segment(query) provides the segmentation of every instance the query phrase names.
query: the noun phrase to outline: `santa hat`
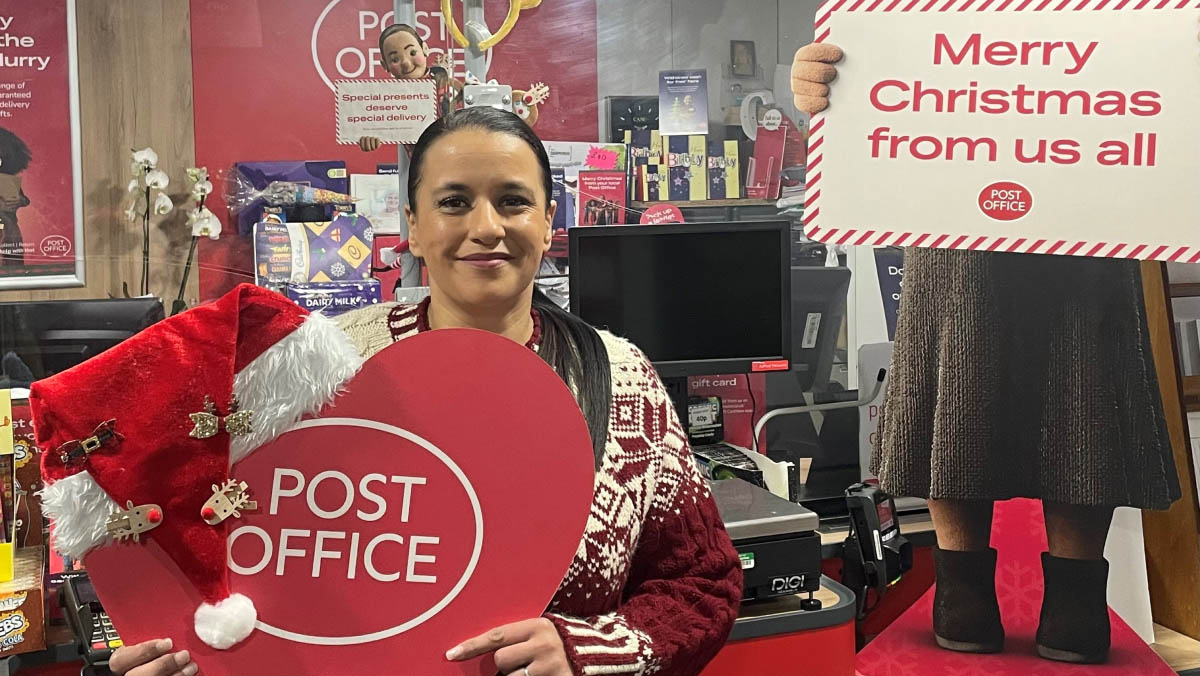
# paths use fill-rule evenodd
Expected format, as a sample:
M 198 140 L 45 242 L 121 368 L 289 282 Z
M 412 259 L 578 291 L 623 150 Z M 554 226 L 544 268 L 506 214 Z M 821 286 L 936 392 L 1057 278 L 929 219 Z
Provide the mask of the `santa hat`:
M 169 318 L 68 371 L 33 384 L 30 400 L 38 446 L 43 450 L 43 509 L 54 523 L 55 547 L 74 559 L 117 540 L 155 539 L 206 601 L 195 612 L 195 633 L 208 645 L 223 650 L 246 638 L 254 629 L 257 611 L 245 595 L 229 593 L 226 537 L 241 496 L 239 483 L 229 477 L 231 465 L 283 432 L 304 415 L 319 411 L 360 368 L 362 360 L 348 337 L 329 318 L 307 312 L 275 293 L 245 283 L 216 301 Z

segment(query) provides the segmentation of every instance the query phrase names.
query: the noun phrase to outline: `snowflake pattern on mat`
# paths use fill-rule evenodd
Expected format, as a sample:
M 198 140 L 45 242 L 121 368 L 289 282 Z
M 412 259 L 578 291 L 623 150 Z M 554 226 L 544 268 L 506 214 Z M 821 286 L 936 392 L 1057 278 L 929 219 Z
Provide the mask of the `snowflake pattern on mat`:
M 339 262 L 334 262 L 330 267 L 330 271 L 331 275 L 338 278 L 343 277 L 346 273 L 346 267 L 343 263 Z
M 365 242 L 369 244 L 373 242 L 374 235 L 374 231 L 372 227 L 366 227 L 363 232 L 363 237 Z

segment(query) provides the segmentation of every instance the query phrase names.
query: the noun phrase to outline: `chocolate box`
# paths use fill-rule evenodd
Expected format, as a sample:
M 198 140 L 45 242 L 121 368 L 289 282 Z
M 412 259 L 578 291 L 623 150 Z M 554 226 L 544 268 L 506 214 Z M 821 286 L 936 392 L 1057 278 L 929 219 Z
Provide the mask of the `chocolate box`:
M 378 279 L 369 280 L 315 283 L 287 284 L 284 289 L 284 294 L 303 308 L 311 312 L 322 312 L 328 316 L 334 316 L 358 308 L 381 303 L 381 285 Z
M 369 220 L 357 214 L 338 214 L 332 221 L 320 222 L 257 223 L 254 228 L 255 284 L 282 291 L 284 284 L 339 281 L 361 281 L 369 279 L 374 233 Z

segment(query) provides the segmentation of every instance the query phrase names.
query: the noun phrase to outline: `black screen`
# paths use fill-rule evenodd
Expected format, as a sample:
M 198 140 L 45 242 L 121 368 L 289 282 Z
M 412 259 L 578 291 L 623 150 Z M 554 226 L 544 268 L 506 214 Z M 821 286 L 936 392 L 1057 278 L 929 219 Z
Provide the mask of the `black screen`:
M 787 224 L 733 224 L 710 226 L 624 226 L 608 229 L 606 234 L 578 233 L 571 261 L 571 310 L 594 326 L 607 329 L 634 342 L 654 363 L 779 359 L 788 354 L 784 346 L 786 314 L 786 237 L 781 235 Z
M 20 366 L 16 370 L 37 380 L 54 375 L 95 356 L 164 318 L 164 309 L 161 300 L 153 298 L 0 303 L 0 354 L 11 360 L 20 360 Z M 8 370 L 13 362 L 9 361 L 0 377 L 0 387 L 27 387 L 27 384 L 5 384 L 7 379 L 22 380 Z

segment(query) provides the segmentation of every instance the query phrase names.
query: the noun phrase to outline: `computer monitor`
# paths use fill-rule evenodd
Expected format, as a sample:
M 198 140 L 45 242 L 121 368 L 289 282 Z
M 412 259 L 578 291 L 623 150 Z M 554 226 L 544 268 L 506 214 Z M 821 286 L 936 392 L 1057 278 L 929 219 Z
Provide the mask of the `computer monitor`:
M 788 222 L 759 222 L 647 226 L 579 227 L 570 229 L 569 270 L 571 311 L 594 326 L 607 329 L 630 340 L 644 351 L 664 379 L 700 375 L 787 370 L 791 354 L 789 227 Z
M 791 270 L 792 370 L 786 373 L 772 373 L 767 376 L 768 408 L 804 405 L 804 393 L 828 389 L 838 344 L 846 314 L 847 295 L 852 272 L 846 267 L 793 266 Z
M 58 301 L 0 303 L 0 357 L 13 352 L 31 373 L 34 380 L 45 378 L 70 368 L 112 347 L 165 317 L 162 300 L 154 298 Z M 14 374 L 4 373 L 11 380 Z

